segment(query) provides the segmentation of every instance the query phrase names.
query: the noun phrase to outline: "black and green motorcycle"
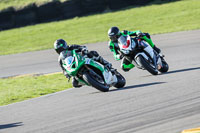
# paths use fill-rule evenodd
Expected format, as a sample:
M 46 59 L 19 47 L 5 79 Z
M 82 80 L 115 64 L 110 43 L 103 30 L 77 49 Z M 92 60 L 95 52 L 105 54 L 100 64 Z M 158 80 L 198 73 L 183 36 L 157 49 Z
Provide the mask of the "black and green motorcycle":
M 86 57 L 88 56 L 83 56 L 74 50 L 71 51 L 71 56 L 68 56 L 64 61 L 63 66 L 68 74 L 69 75 L 76 78 L 79 82 L 81 85 L 85 85 L 92 86 L 100 91 L 105 92 L 109 91 L 109 89 L 112 85 L 113 86 L 117 88 L 121 88 L 125 86 L 126 81 L 125 79 L 116 69 L 110 70 L 98 62 L 97 62 L 91 58 Z

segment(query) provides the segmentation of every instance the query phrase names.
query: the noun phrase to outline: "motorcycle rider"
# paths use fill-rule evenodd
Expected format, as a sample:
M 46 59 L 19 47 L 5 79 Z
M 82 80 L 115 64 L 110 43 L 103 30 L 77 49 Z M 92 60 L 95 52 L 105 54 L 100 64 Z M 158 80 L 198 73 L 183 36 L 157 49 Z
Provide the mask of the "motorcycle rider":
M 154 43 L 153 43 L 149 34 L 147 33 L 142 33 L 142 32 L 138 30 L 134 31 L 131 31 L 123 30 L 121 33 L 118 27 L 111 27 L 108 31 L 108 35 L 110 39 L 109 44 L 108 43 L 111 53 L 112 51 L 115 59 L 115 60 L 119 60 L 122 59 L 121 68 L 126 72 L 133 68 L 134 68 L 134 66 L 131 62 L 131 61 L 121 55 L 121 54 L 117 51 L 121 49 L 119 48 L 118 43 L 118 39 L 121 35 L 125 36 L 127 35 L 132 36 L 136 36 L 140 37 L 140 38 L 145 40 L 157 53 L 160 53 L 161 51 L 160 49 L 156 47 Z
M 112 67 L 112 64 L 103 59 L 96 51 L 88 51 L 86 46 L 74 45 L 76 44 L 68 46 L 67 42 L 66 41 L 62 39 L 59 39 L 54 42 L 54 47 L 55 51 L 59 54 L 58 60 L 59 64 L 63 71 L 63 75 L 64 74 L 66 78 L 70 79 L 71 78 L 70 75 L 68 75 L 63 66 L 63 62 L 66 57 L 71 56 L 71 52 L 68 52 L 73 50 L 76 49 L 76 52 L 80 52 L 82 56 L 86 56 L 90 58 L 92 58 L 96 61 L 100 63 L 109 69 L 113 68 Z M 79 83 L 73 76 L 72 81 L 73 88 L 74 87 L 80 87 L 83 85 L 79 85 Z

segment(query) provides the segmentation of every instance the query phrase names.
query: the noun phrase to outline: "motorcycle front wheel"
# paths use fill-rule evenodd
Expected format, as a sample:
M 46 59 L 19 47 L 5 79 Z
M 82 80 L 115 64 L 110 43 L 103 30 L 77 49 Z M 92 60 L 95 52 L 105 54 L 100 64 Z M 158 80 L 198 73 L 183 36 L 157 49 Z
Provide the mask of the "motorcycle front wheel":
M 85 73 L 84 71 L 83 78 L 86 82 L 87 82 L 92 86 L 98 90 L 102 92 L 108 92 L 109 90 L 109 86 L 103 84 L 99 82 L 98 83 L 98 79 L 97 81 L 87 70 Z
M 157 75 L 158 73 L 158 71 L 154 68 L 145 60 L 143 56 L 139 55 L 137 58 L 137 59 L 144 68 L 149 72 L 154 75 Z
M 125 86 L 126 82 L 125 78 L 118 72 L 116 71 L 117 80 L 118 82 L 113 86 L 117 88 L 121 88 Z
M 163 65 L 161 69 L 159 71 L 162 73 L 164 73 L 168 71 L 169 67 L 167 63 L 164 59 L 162 59 L 162 63 Z

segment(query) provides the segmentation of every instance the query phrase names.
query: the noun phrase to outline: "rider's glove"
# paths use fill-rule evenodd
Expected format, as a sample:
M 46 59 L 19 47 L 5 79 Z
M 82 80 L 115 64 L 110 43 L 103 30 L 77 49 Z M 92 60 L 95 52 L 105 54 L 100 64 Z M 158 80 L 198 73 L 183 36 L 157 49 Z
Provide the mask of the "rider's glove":
M 123 55 L 122 54 L 118 54 L 117 56 L 116 54 L 116 59 L 119 60 L 123 58 Z
M 141 38 L 145 36 L 145 34 L 140 32 L 140 33 L 137 34 L 138 37 Z
M 107 63 L 106 65 L 105 63 L 105 67 L 108 69 L 111 69 L 112 68 L 112 64 L 111 63 Z
M 121 31 L 126 35 L 128 34 L 128 31 L 126 30 Z
M 87 48 L 83 48 L 81 51 L 82 55 L 86 55 L 88 52 Z

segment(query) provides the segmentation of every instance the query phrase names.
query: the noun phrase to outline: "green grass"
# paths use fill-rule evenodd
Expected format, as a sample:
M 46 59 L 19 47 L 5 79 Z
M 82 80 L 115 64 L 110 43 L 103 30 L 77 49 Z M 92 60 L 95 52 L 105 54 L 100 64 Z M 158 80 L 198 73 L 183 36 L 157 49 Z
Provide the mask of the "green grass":
M 73 44 L 73 43 L 80 44 L 92 43 L 106 41 L 108 40 L 107 35 L 108 29 L 112 26 L 117 26 L 121 29 L 134 30 L 140 30 L 144 32 L 149 32 L 150 34 L 154 34 L 172 32 L 188 30 L 199 29 L 200 27 L 200 0 L 183 0 L 181 1 L 158 5 L 151 5 L 143 7 L 133 8 L 123 10 L 119 11 L 89 16 L 83 17 L 62 21 L 42 24 L 9 30 L 0 32 L 0 55 L 19 53 L 23 52 L 41 50 L 53 48 L 53 44 L 56 39 L 61 38 L 65 39 L 68 43 Z
M 39 5 L 47 2 L 51 2 L 53 0 L 0 0 L 0 10 L 5 9 L 9 7 L 13 7 L 17 9 L 22 8 L 27 5 L 32 3 L 36 3 L 36 5 Z M 63 1 L 65 0 L 58 0 L 62 2 Z
M 0 79 L 0 106 L 5 105 L 16 102 L 22 101 L 28 99 L 38 97 L 47 94 L 52 93 L 66 89 L 72 87 L 71 82 L 68 83 L 67 81 L 68 81 L 63 74 L 53 74 L 53 75 L 33 76 L 27 76 L 14 78 Z

